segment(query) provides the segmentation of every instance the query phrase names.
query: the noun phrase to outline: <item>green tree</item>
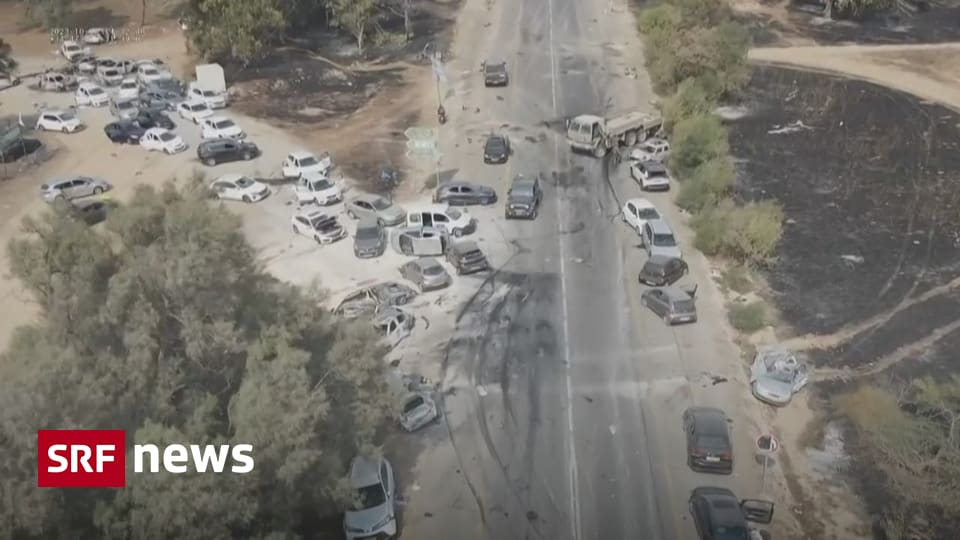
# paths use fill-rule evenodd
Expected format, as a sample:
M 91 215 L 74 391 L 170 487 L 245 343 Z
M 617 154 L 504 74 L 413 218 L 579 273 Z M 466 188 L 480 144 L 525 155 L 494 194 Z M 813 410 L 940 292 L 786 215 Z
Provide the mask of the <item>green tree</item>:
M 45 28 L 50 29 L 65 25 L 68 17 L 72 11 L 72 4 L 71 0 L 24 0 L 26 20 L 30 23 L 43 25 Z
M 357 40 L 358 51 L 362 53 L 367 34 L 377 22 L 382 13 L 382 8 L 379 0 L 331 0 L 330 6 L 337 25 L 348 32 Z
M 688 177 L 696 168 L 709 161 L 719 159 L 724 159 L 728 156 L 729 147 L 726 128 L 718 117 L 712 114 L 700 114 L 679 121 L 673 128 L 673 139 L 671 147 L 670 163 L 681 177 Z
M 247 0 L 240 2 L 225 0 L 191 0 L 188 6 L 186 19 L 188 23 L 187 37 L 195 50 L 208 60 L 236 60 L 246 65 L 263 58 L 267 51 L 267 46 L 281 39 L 288 23 L 285 13 L 274 0 Z
M 12 49 L 9 43 L 0 38 L 0 74 L 5 75 L 12 74 L 16 69 L 18 64 L 12 55 Z
M 390 403 L 378 337 L 369 325 L 340 323 L 321 307 L 319 293 L 280 283 L 263 271 L 234 214 L 205 202 L 200 189 L 177 189 L 170 185 L 160 191 L 140 186 L 129 203 L 112 212 L 104 230 L 82 228 L 65 213 L 51 212 L 24 222 L 24 235 L 7 246 L 12 270 L 43 308 L 40 322 L 16 330 L 9 350 L 0 359 L 0 400 L 4 421 L 0 425 L 3 514 L 0 518 L 0 537 L 139 538 L 145 530 L 159 538 L 286 538 L 303 524 L 303 516 L 332 515 L 347 498 L 342 481 L 349 457 L 372 446 L 374 433 L 387 417 Z M 136 443 L 253 444 L 256 468 L 248 475 L 133 475 L 126 490 L 62 491 L 35 489 L 35 429 L 65 427 L 127 429 Z
M 677 122 L 693 116 L 712 113 L 716 107 L 721 93 L 720 83 L 715 76 L 709 74 L 698 77 L 687 79 L 681 82 L 675 94 L 666 100 L 663 106 L 664 128 L 669 134 Z

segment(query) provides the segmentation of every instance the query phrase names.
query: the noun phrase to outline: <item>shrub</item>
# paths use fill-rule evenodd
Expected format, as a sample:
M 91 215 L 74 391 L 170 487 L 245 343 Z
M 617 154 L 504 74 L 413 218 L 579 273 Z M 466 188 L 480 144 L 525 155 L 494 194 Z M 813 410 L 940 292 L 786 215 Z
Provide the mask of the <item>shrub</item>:
M 720 84 L 717 78 L 712 74 L 685 80 L 680 84 L 676 93 L 665 101 L 662 112 L 665 130 L 670 134 L 674 125 L 681 120 L 695 116 L 709 114 L 715 109 L 720 95 Z
M 736 208 L 732 200 L 723 198 L 717 205 L 704 207 L 701 212 L 695 215 L 691 222 L 691 226 L 695 235 L 694 243 L 695 247 L 706 255 L 712 256 L 724 253 L 726 248 L 726 241 L 728 237 L 729 221 L 729 217 Z
M 740 264 L 730 265 L 722 274 L 721 279 L 721 285 L 726 288 L 740 294 L 745 294 L 749 292 L 753 289 L 753 284 L 747 266 Z
M 743 261 L 759 265 L 764 265 L 769 263 L 773 257 L 782 233 L 782 226 L 784 217 L 782 207 L 774 201 L 763 201 L 750 203 L 737 209 L 730 214 L 728 231 L 729 235 L 729 254 Z
M 709 161 L 720 158 L 724 158 L 728 155 L 729 147 L 726 129 L 719 118 L 711 114 L 701 114 L 679 121 L 674 127 L 671 148 L 670 163 L 678 174 L 682 177 L 688 177 L 699 166 Z
M 683 179 L 676 201 L 678 206 L 692 213 L 698 212 L 703 208 L 714 205 L 729 193 L 734 183 L 735 173 L 732 163 L 727 158 L 717 158 L 702 164 L 693 171 L 689 178 Z
M 740 332 L 751 333 L 758 331 L 767 324 L 765 307 L 760 300 L 748 303 L 733 303 L 728 306 L 728 319 L 731 325 Z

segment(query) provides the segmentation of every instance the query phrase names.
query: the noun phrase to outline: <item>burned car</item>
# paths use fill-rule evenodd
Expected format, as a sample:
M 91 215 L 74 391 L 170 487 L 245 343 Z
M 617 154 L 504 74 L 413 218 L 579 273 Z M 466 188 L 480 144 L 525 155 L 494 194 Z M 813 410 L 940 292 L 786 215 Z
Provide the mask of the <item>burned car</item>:
M 333 310 L 334 314 L 349 319 L 354 319 L 364 315 L 373 315 L 383 306 L 395 306 L 408 304 L 418 293 L 413 289 L 398 282 L 380 282 L 354 291 L 346 295 Z
M 685 290 L 678 287 L 669 286 L 665 287 L 648 289 L 641 296 L 641 304 L 649 309 L 664 320 L 669 326 L 680 323 L 692 323 L 697 321 L 697 314 L 695 302 L 696 287 L 691 291 Z
M 394 306 L 387 306 L 379 310 L 374 319 L 374 326 L 380 332 L 383 337 L 383 343 L 391 348 L 395 347 L 404 339 L 410 335 L 415 323 L 415 318 L 411 313 Z
M 439 415 L 438 407 L 428 392 L 416 392 L 408 395 L 403 401 L 400 416 L 400 423 L 404 430 L 411 432 L 418 430 L 433 422 Z
M 800 361 L 793 352 L 782 346 L 768 346 L 759 349 L 751 367 L 750 381 L 752 394 L 759 400 L 773 406 L 785 406 L 790 402 L 792 395 L 800 391 L 807 384 L 809 377 L 809 369 L 808 365 Z
M 465 275 L 485 271 L 490 269 L 490 265 L 485 255 L 473 241 L 463 241 L 452 244 L 446 252 L 446 260 L 455 268 L 458 275 Z
M 398 253 L 410 256 L 439 256 L 444 254 L 449 242 L 449 237 L 445 231 L 439 228 L 422 226 L 423 227 L 410 227 L 397 230 L 391 237 L 391 244 Z

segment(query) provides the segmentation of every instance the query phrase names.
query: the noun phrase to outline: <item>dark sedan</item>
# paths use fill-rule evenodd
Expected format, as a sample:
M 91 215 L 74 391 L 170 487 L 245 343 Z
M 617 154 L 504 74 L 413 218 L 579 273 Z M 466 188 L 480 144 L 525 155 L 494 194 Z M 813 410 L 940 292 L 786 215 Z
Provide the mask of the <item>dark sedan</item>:
M 491 135 L 485 140 L 483 158 L 485 164 L 502 164 L 508 161 L 510 153 L 510 145 L 509 140 L 506 136 L 500 135 Z
M 143 128 L 146 129 L 157 127 L 170 130 L 175 129 L 175 124 L 167 115 L 160 111 L 147 109 L 141 109 L 138 113 L 134 121 Z
M 250 160 L 260 155 L 260 149 L 252 142 L 233 139 L 209 139 L 200 143 L 197 148 L 197 155 L 199 160 L 204 164 L 208 166 L 214 166 L 220 163 L 242 160 Z
M 656 287 L 661 287 L 673 284 L 683 276 L 688 273 L 688 266 L 686 262 L 679 258 L 658 254 L 651 256 L 644 265 L 639 275 L 639 282 Z
M 683 415 L 683 422 L 686 438 L 688 458 L 688 466 L 695 471 L 708 471 L 729 474 L 733 472 L 733 450 L 730 439 L 727 418 L 724 412 L 720 409 L 705 407 L 693 407 L 686 410 Z
M 727 488 L 705 486 L 695 488 L 691 494 L 688 504 L 691 515 L 700 540 L 750 540 L 753 536 L 748 522 L 769 524 L 773 519 L 774 504 L 768 501 L 754 500 L 738 500 L 735 494 Z
M 509 78 L 508 77 L 506 61 L 499 61 L 497 62 L 484 62 L 482 66 L 484 77 L 484 82 L 486 87 L 501 86 L 507 86 Z
M 146 130 L 142 127 L 131 121 L 119 121 L 107 124 L 104 128 L 104 132 L 109 139 L 114 143 L 123 144 L 139 144 L 140 138 Z
M 457 182 L 455 181 L 438 187 L 434 195 L 434 202 L 439 203 L 446 203 L 452 206 L 485 205 L 490 205 L 496 203 L 497 199 L 496 192 L 491 188 L 487 186 L 465 182 Z

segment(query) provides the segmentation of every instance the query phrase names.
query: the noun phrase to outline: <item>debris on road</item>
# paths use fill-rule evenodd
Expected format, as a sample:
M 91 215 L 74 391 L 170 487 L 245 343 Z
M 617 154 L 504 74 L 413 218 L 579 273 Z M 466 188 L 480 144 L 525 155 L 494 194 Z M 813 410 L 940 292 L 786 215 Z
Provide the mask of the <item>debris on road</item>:
M 480 397 L 485 397 L 487 396 L 487 392 L 483 385 L 477 385 L 476 389 Z
M 801 119 L 783 126 L 778 125 L 774 125 L 773 129 L 767 131 L 768 134 L 774 135 L 795 133 L 801 131 L 814 129 L 813 127 L 805 125 Z

